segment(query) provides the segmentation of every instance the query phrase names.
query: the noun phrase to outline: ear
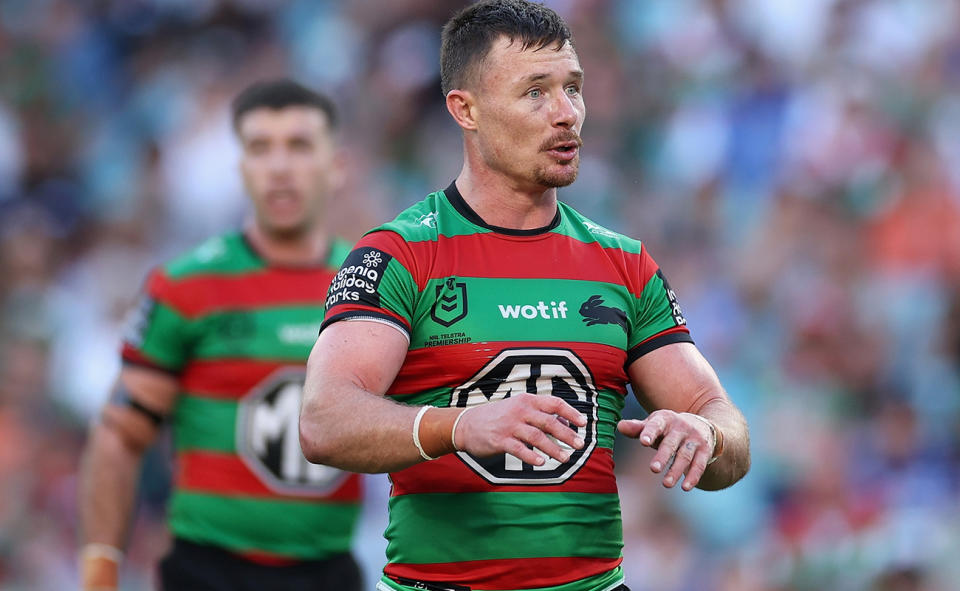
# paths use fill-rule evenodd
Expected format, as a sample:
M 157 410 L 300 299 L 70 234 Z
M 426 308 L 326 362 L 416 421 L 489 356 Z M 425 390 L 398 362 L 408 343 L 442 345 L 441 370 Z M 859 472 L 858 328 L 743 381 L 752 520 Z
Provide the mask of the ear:
M 446 97 L 446 105 L 449 112 L 458 125 L 463 129 L 467 131 L 475 131 L 477 128 L 477 116 L 475 103 L 475 99 L 472 94 L 468 91 L 460 89 L 454 89 L 449 92 Z

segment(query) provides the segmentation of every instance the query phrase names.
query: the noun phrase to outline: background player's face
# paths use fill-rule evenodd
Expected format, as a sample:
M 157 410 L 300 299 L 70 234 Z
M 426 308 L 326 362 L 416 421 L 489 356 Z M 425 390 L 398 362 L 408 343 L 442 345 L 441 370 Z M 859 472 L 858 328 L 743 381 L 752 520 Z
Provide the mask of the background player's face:
M 291 238 L 299 236 L 316 226 L 324 214 L 327 198 L 333 188 L 338 172 L 335 165 L 336 153 L 332 134 L 325 113 L 319 109 L 307 106 L 291 106 L 280 109 L 257 108 L 243 115 L 238 126 L 238 133 L 242 146 L 240 166 L 246 189 L 253 203 L 257 222 L 266 233 L 279 238 Z
M 568 186 L 577 176 L 579 164 L 580 131 L 585 117 L 585 107 L 581 93 L 582 73 L 577 54 L 568 42 L 556 51 L 552 45 L 542 49 L 522 49 L 519 44 L 502 37 L 496 41 L 480 67 L 475 90 L 478 140 L 480 151 L 486 164 L 527 186 L 544 187 Z

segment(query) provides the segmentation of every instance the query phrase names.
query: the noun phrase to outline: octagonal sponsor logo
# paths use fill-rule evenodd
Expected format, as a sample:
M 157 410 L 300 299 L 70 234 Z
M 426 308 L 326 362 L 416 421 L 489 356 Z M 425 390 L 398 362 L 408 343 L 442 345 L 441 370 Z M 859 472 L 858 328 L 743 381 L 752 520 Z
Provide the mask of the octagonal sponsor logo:
M 350 474 L 335 468 L 311 463 L 306 460 L 299 443 L 299 413 L 302 397 L 305 372 L 304 368 L 285 368 L 277 371 L 266 378 L 240 402 L 237 420 L 237 441 L 238 453 L 247 465 L 269 489 L 280 494 L 295 495 L 322 495 L 335 489 Z
M 560 397 L 587 417 L 587 425 L 575 429 L 585 442 L 584 448 L 574 451 L 568 461 L 562 463 L 537 450 L 546 462 L 540 466 L 525 463 L 511 453 L 479 458 L 465 452 L 458 452 L 457 456 L 480 476 L 491 483 L 508 485 L 559 484 L 573 476 L 584 464 L 596 445 L 596 430 L 598 397 L 592 376 L 584 363 L 574 352 L 567 349 L 534 348 L 519 348 L 503 350 L 466 383 L 454 389 L 452 393 L 451 406 L 470 407 L 508 398 L 513 394 L 522 392 Z M 569 446 L 558 442 L 561 447 L 570 450 Z

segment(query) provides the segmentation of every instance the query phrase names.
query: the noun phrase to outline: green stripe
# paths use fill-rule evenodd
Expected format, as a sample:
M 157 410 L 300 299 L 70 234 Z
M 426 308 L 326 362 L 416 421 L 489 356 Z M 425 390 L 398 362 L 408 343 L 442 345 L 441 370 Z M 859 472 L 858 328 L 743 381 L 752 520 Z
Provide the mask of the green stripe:
M 427 241 L 435 241 L 438 234 L 448 237 L 491 233 L 490 229 L 478 226 L 463 217 L 448 201 L 441 190 L 430 194 L 423 200 L 415 204 L 399 214 L 394 220 L 370 231 L 387 230 L 397 232 L 410 242 Z M 552 232 L 586 244 L 598 243 L 605 248 L 618 248 L 626 252 L 634 254 L 640 253 L 643 247 L 640 241 L 599 226 L 566 204 L 560 202 L 561 222 Z M 424 223 L 431 214 L 438 214 L 442 222 L 438 228 L 436 224 Z
M 555 586 L 532 588 L 526 587 L 521 590 L 496 590 L 500 591 L 610 591 L 614 586 L 622 583 L 624 577 L 622 567 L 618 567 L 606 573 L 602 573 L 579 581 Z M 380 580 L 388 587 L 400 591 L 418 591 L 418 588 L 398 584 L 384 575 Z
M 672 313 L 672 307 L 668 298 L 666 290 L 662 280 L 658 275 L 654 274 L 645 286 L 637 301 L 638 314 L 636 323 L 631 331 L 629 347 L 632 348 L 644 340 L 660 332 L 677 326 Z
M 377 291 L 379 293 L 381 306 L 397 314 L 409 322 L 412 318 L 413 304 L 417 299 L 417 285 L 411 273 L 396 258 L 392 258 L 385 269 Z
M 400 563 L 443 563 L 476 560 L 577 556 L 600 557 L 616 557 L 620 555 L 622 543 L 619 501 L 617 494 L 545 492 L 492 492 L 494 493 L 414 494 L 392 497 L 389 502 L 390 524 L 386 531 L 388 561 Z
M 167 275 L 172 279 L 181 279 L 194 275 L 238 275 L 261 270 L 266 266 L 263 260 L 256 256 L 243 241 L 240 233 L 231 233 L 209 239 L 191 251 L 169 262 L 164 268 Z
M 323 316 L 322 302 L 314 306 L 278 306 L 249 310 L 211 313 L 198 322 L 198 330 L 208 336 L 197 343 L 193 357 L 201 359 L 231 358 L 305 361 L 315 341 Z M 292 328 L 296 329 L 292 333 L 284 332 Z
M 598 425 L 597 442 L 598 446 L 612 449 L 614 445 L 617 424 L 622 417 L 622 412 L 625 402 L 625 397 L 614 392 L 603 390 L 599 392 Z
M 193 325 L 187 318 L 170 306 L 160 301 L 155 301 L 149 313 L 148 322 L 140 343 L 136 343 L 140 352 L 151 361 L 164 368 L 178 372 L 186 362 L 189 349 Z
M 184 393 L 179 397 L 173 418 L 173 437 L 176 450 L 183 451 L 196 449 L 215 452 L 236 453 L 235 433 L 238 405 L 237 401 L 204 398 Z
M 430 405 L 438 407 L 449 407 L 451 396 L 451 388 L 436 388 L 438 389 L 425 390 L 417 393 L 400 395 L 391 395 L 390 399 L 395 402 L 415 406 Z
M 337 270 L 353 249 L 353 245 L 348 241 L 338 238 L 334 238 L 330 243 L 328 255 L 325 264 L 333 270 Z
M 593 222 L 566 204 L 561 202 L 559 206 L 561 211 L 561 224 L 553 232 L 587 243 L 595 242 L 606 248 L 617 248 L 631 254 L 639 254 L 643 247 L 640 241 L 612 231 Z
M 442 235 L 449 237 L 489 232 L 488 229 L 477 227 L 463 218 L 448 201 L 443 195 L 443 191 L 437 191 L 400 213 L 394 220 L 370 231 L 385 230 L 397 232 L 408 242 L 433 241 L 437 240 L 438 230 L 436 223 L 436 217 L 442 218 Z M 431 225 L 429 216 L 436 216 Z
M 198 543 L 215 545 L 235 552 L 262 551 L 293 558 L 323 558 L 331 554 L 349 551 L 353 532 L 360 508 L 358 504 L 332 504 L 306 500 L 302 501 L 241 498 L 177 491 L 173 495 L 170 507 L 170 528 L 174 535 Z
M 416 313 L 417 322 L 411 340 L 411 350 L 429 346 L 431 336 L 459 332 L 469 335 L 482 335 L 476 340 L 491 341 L 511 341 L 515 340 L 552 342 L 563 341 L 603 343 L 625 350 L 627 343 L 627 334 L 620 324 L 612 323 L 598 323 L 588 326 L 580 312 L 580 308 L 591 296 L 600 295 L 604 306 L 618 308 L 630 317 L 634 299 L 625 286 L 612 283 L 564 279 L 534 279 L 468 277 L 457 279 L 466 285 L 467 315 L 448 328 L 431 318 L 431 309 L 436 301 L 436 286 L 441 285 L 445 279 L 430 280 L 419 298 Z

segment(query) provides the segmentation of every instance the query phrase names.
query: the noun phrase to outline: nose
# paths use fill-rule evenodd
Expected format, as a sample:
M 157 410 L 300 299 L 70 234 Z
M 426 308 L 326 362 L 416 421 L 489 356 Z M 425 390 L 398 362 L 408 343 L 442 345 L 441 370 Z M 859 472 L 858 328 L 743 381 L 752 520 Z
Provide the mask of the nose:
M 289 171 L 289 156 L 282 148 L 271 152 L 267 160 L 267 167 L 270 173 L 277 175 L 283 175 Z
M 558 97 L 552 103 L 552 124 L 557 127 L 566 128 L 573 128 L 578 121 L 580 114 L 575 99 L 565 92 L 561 92 Z

